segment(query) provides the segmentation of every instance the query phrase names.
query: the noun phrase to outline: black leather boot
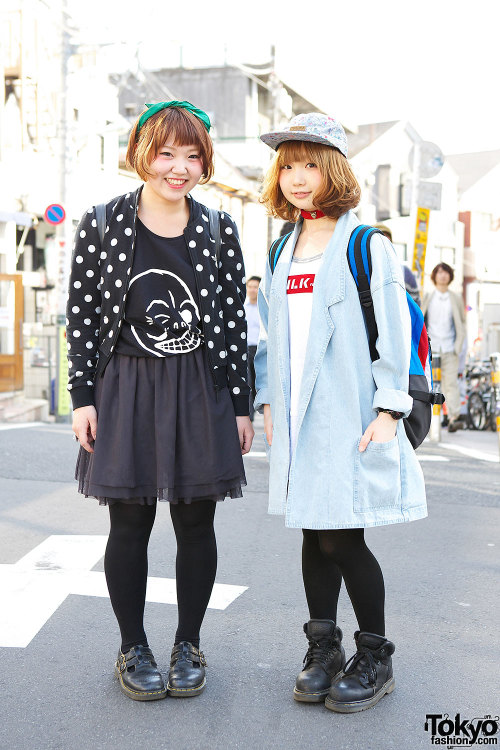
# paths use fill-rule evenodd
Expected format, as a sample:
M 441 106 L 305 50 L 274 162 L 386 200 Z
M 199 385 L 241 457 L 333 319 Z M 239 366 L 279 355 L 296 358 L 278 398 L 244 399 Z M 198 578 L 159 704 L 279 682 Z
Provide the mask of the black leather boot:
M 169 695 L 175 697 L 188 697 L 200 694 L 204 689 L 206 685 L 205 669 L 206 661 L 203 653 L 197 648 L 187 641 L 183 641 L 172 648 L 170 668 L 168 679 L 167 690 Z
M 354 636 L 358 650 L 346 664 L 343 671 L 332 682 L 331 688 L 325 701 L 325 706 L 332 711 L 344 713 L 358 712 L 374 706 L 384 695 L 392 692 L 395 687 L 391 657 L 395 650 L 395 645 L 384 637 L 370 633 L 356 631 Z
M 150 648 L 142 645 L 137 645 L 124 654 L 119 650 L 114 673 L 118 677 L 121 691 L 133 700 L 144 701 L 158 700 L 166 697 L 167 691 L 161 674 L 157 668 L 157 664 Z
M 333 621 L 325 619 L 313 619 L 304 624 L 304 631 L 309 642 L 309 647 L 304 659 L 304 669 L 297 677 L 293 695 L 295 700 L 303 702 L 322 702 L 328 693 L 332 679 L 343 667 L 345 662 L 345 655 L 343 647 L 341 646 L 342 632 Z

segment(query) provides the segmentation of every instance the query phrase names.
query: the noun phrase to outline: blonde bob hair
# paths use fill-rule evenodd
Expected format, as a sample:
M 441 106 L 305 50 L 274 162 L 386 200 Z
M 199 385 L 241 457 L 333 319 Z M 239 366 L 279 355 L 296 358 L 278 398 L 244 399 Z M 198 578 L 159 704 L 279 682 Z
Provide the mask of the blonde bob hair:
M 288 221 L 296 222 L 300 215 L 300 210 L 288 202 L 281 191 L 279 180 L 283 166 L 296 162 L 310 162 L 317 165 L 323 178 L 323 183 L 314 196 L 314 206 L 328 217 L 336 219 L 350 209 L 356 207 L 359 203 L 362 192 L 346 158 L 336 148 L 311 142 L 301 141 L 285 141 L 280 145 L 264 179 L 262 196 L 259 201 L 266 206 L 270 216 Z
M 204 124 L 192 113 L 186 109 L 177 107 L 170 107 L 160 111 L 151 117 L 138 129 L 139 117 L 133 127 L 129 138 L 126 157 L 126 164 L 138 173 L 140 178 L 146 181 L 152 174 L 149 170 L 151 164 L 165 144 L 180 146 L 193 146 L 199 148 L 203 166 L 203 173 L 200 184 L 208 182 L 214 174 L 214 155 L 212 141 Z

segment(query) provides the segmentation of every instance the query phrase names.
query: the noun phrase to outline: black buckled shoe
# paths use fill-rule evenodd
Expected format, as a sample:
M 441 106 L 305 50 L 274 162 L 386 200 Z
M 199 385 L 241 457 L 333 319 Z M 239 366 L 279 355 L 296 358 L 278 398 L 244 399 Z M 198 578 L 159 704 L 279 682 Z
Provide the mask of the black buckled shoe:
M 115 675 L 119 678 L 120 688 L 129 698 L 139 701 L 146 701 L 157 700 L 165 698 L 167 693 L 163 678 L 157 667 L 157 664 L 150 648 L 142 645 L 137 645 L 124 654 L 119 650 L 115 668 Z
M 206 685 L 206 680 L 205 671 L 206 661 L 203 653 L 189 642 L 183 641 L 173 647 L 171 657 L 170 669 L 168 677 L 167 691 L 170 696 L 177 697 L 189 697 L 198 695 L 203 691 Z
M 354 638 L 357 646 L 357 651 L 346 664 L 343 671 L 333 681 L 325 703 L 326 708 L 336 712 L 349 713 L 361 711 L 372 707 L 386 694 L 391 693 L 395 687 L 391 657 L 395 650 L 395 645 L 384 637 L 370 633 L 356 631 Z
M 333 621 L 324 619 L 313 619 L 304 624 L 304 631 L 309 642 L 309 647 L 304 659 L 304 668 L 297 677 L 293 695 L 295 700 L 302 702 L 323 702 L 328 693 L 333 677 L 343 668 L 345 661 L 345 653 L 341 644 L 342 632 Z

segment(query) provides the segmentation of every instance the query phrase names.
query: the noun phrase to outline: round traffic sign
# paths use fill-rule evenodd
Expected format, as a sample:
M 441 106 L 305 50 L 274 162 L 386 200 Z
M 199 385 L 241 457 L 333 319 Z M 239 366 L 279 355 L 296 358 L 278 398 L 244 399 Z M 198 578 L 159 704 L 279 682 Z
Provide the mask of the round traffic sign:
M 424 179 L 433 177 L 437 175 L 443 166 L 444 162 L 444 156 L 440 148 L 434 143 L 425 141 L 419 144 L 420 153 L 419 168 L 419 176 Z M 409 155 L 409 167 L 414 170 L 415 162 L 415 146 L 413 146 Z
M 66 213 L 63 207 L 59 204 L 50 204 L 46 209 L 44 215 L 45 220 L 50 224 L 55 225 L 61 224 L 65 219 Z

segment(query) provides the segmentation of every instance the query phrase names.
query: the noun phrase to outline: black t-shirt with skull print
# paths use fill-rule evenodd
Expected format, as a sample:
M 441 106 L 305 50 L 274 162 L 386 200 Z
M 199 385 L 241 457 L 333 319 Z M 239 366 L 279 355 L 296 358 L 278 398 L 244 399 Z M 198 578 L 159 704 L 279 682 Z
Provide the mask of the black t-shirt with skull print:
M 137 356 L 168 357 L 192 351 L 201 345 L 200 315 L 194 274 L 184 236 L 167 238 L 154 234 L 138 218 L 136 232 L 136 245 L 130 283 L 128 288 L 123 326 L 116 347 L 116 353 Z

